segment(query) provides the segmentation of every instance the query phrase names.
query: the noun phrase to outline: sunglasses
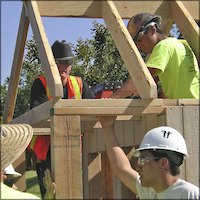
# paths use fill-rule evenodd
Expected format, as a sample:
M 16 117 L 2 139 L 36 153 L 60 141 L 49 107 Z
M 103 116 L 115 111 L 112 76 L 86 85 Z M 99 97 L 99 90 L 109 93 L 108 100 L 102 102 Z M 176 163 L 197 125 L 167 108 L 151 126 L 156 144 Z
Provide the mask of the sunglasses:
M 56 64 L 59 64 L 68 66 L 73 65 L 73 60 L 58 60 L 57 59 Z
M 145 26 L 140 27 L 137 33 L 133 39 L 133 40 L 135 43 L 139 41 L 143 35 L 147 33 L 148 32 L 148 28 L 151 26 L 153 26 L 157 23 L 154 22 L 152 22 L 150 23 Z
M 147 163 L 150 163 L 148 162 L 155 160 L 153 161 L 161 159 L 159 158 L 161 157 L 149 156 L 142 156 L 138 158 L 137 163 L 137 164 L 142 166 Z

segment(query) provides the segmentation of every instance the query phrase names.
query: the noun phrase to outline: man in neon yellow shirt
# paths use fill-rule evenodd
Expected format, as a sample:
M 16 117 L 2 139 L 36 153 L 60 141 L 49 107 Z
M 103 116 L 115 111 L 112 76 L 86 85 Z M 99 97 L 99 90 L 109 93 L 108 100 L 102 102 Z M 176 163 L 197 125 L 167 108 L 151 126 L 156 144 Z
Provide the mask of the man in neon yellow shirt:
M 168 38 L 162 33 L 161 28 L 161 17 L 147 13 L 141 13 L 137 15 L 132 17 L 129 22 L 127 27 L 129 32 L 138 48 L 140 50 L 145 53 L 150 55 L 146 63 L 146 65 L 154 78 L 156 83 L 160 80 L 164 95 L 162 95 L 166 98 L 172 98 L 170 99 L 179 98 L 199 98 L 199 69 L 197 60 L 194 54 L 189 46 L 185 40 L 181 41 L 174 38 Z M 111 98 L 123 98 L 133 93 L 134 94 L 138 95 L 135 87 L 130 77 L 122 87 L 111 96 Z

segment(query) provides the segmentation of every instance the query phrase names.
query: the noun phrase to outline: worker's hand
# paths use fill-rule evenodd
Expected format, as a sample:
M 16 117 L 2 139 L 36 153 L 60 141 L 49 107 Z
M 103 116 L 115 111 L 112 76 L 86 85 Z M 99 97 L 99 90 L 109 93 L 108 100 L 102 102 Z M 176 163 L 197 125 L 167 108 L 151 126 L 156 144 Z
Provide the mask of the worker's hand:
M 100 119 L 99 120 L 103 128 L 110 127 L 114 125 L 114 121 L 115 121 L 117 116 L 102 116 L 98 118 Z
M 44 181 L 44 185 L 46 189 L 46 193 L 44 199 L 55 199 L 56 187 L 55 183 L 53 182 L 52 181 L 50 171 L 49 169 L 46 169 L 44 173 L 45 173 Z

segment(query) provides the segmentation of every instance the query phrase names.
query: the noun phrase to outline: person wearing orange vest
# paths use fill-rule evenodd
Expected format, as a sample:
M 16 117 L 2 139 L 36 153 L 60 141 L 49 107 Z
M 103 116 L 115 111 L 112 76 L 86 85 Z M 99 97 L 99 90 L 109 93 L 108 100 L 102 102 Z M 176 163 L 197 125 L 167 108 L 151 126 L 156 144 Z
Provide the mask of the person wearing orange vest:
M 74 55 L 73 54 L 70 46 L 65 40 L 61 41 L 56 40 L 52 46 L 52 51 L 59 71 L 61 78 L 63 86 L 63 99 L 93 99 L 96 97 L 90 89 L 87 83 L 79 77 L 71 76 L 69 75 L 73 64 L 73 59 Z M 34 136 L 29 146 L 35 153 L 37 158 L 36 165 L 36 169 L 38 178 L 38 182 L 40 187 L 41 197 L 43 198 L 45 194 L 46 190 L 43 183 L 44 171 L 47 169 L 51 169 L 50 148 L 50 136 Z M 46 80 L 44 76 L 39 76 L 34 82 L 31 89 L 30 106 L 31 109 L 51 99 L 51 96 L 47 84 Z

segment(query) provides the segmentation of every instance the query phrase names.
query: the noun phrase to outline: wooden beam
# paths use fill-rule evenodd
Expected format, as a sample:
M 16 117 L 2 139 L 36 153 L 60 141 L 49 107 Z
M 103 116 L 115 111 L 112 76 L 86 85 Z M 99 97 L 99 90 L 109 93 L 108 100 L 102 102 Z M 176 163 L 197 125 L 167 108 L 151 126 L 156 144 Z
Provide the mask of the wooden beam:
M 64 100 L 66 99 L 61 99 L 55 103 L 54 106 L 56 108 L 62 108 L 81 107 L 101 107 L 99 108 L 108 107 L 127 107 L 131 106 L 136 107 L 157 106 L 158 107 L 162 106 L 163 102 L 163 99 L 143 100 L 144 99 L 91 99 L 93 100 L 89 99 L 75 100 L 74 99 L 70 100 L 71 99 Z M 165 104 L 171 105 L 175 105 L 177 102 L 177 100 L 167 100 Z M 93 109 L 90 114 L 95 113 L 95 112 Z
M 198 20 L 200 19 L 199 10 L 199 1 L 195 0 L 191 0 L 189 1 L 181 1 L 192 17 L 193 19 Z
M 127 68 L 134 83 L 142 99 L 150 99 L 157 98 L 157 87 L 153 79 L 142 58 L 128 31 L 119 14 L 113 2 L 111 1 L 102 1 L 102 15 L 107 25 L 107 26 L 111 33 L 113 39 Z
M 51 135 L 51 129 L 49 128 L 33 128 L 34 135 Z
M 50 118 L 50 110 L 53 104 L 53 100 L 50 100 L 34 108 L 27 112 L 12 120 L 11 123 L 15 124 L 18 123 L 24 123 L 32 125 L 36 124 L 40 122 L 44 122 L 43 120 L 45 120 L 45 121 Z M 41 123 L 41 128 L 45 128 L 45 123 Z M 51 124 L 49 123 L 48 123 L 49 125 Z M 48 126 L 46 126 L 46 127 L 50 127 Z
M 165 106 L 169 106 L 188 105 L 188 106 L 195 105 L 200 105 L 200 103 L 198 99 L 163 99 L 159 98 L 157 99 L 91 99 L 74 100 L 66 99 L 61 99 L 54 104 L 55 107 L 59 108 L 82 107 L 108 107 L 127 107 L 131 106 L 136 107 L 145 107 L 149 106 L 156 107 Z M 91 111 L 91 113 L 94 113 L 94 111 Z
M 199 99 L 177 99 L 177 105 L 184 106 L 199 106 L 200 104 Z M 167 101 L 166 102 L 167 104 Z
M 85 99 L 80 101 L 78 100 L 67 100 L 67 105 L 65 100 L 62 99 L 55 103 L 53 108 L 52 110 L 52 114 L 61 114 L 59 115 L 68 114 L 75 114 L 88 116 L 91 115 L 95 116 L 95 117 L 99 115 L 125 115 L 140 116 L 143 114 L 156 114 L 164 112 L 165 108 L 165 106 L 163 106 L 163 102 L 162 99 L 146 100 L 142 100 L 120 99 L 105 99 L 91 100 Z M 168 104 L 171 105 L 177 105 L 177 100 L 168 100 Z M 165 104 L 167 103 L 166 101 Z
M 82 164 L 80 134 L 81 136 L 80 117 L 78 116 L 73 116 L 53 115 L 51 118 L 51 152 L 52 172 L 54 180 L 56 184 L 56 199 L 83 199 L 83 193 L 82 172 Z
M 107 155 L 107 152 L 102 152 L 101 155 L 101 174 L 102 178 L 100 178 L 104 180 L 105 181 L 100 181 L 101 194 L 102 199 L 114 199 L 113 177 L 113 175 L 109 159 Z
M 6 98 L 4 113 L 3 117 L 3 121 L 4 123 L 8 123 L 12 120 L 14 112 L 15 105 L 20 77 L 21 70 L 22 66 L 22 62 L 23 58 L 25 45 L 26 41 L 29 23 L 28 19 L 26 16 L 24 5 L 22 8 L 20 21 L 19 25 L 18 32 L 15 49 L 13 61 L 12 66 L 11 73 L 9 81 L 8 92 Z
M 42 1 L 38 1 L 38 7 L 42 16 L 46 16 L 69 17 L 79 17 L 79 16 L 87 18 L 90 17 L 95 17 L 93 18 L 100 17 L 101 13 L 101 5 L 100 1 L 49 1 L 47 5 L 47 3 Z
M 70 17 L 93 18 L 102 18 L 101 5 L 101 1 L 95 1 L 97 0 L 92 1 L 90 0 L 88 1 L 48 1 L 48 3 L 45 1 L 37 1 L 40 12 L 42 16 L 56 17 L 54 16 Z M 120 16 L 124 19 L 127 19 L 138 13 L 145 12 L 161 14 L 163 18 L 170 19 L 171 19 L 170 11 L 168 3 L 170 3 L 170 1 L 133 1 L 125 0 L 127 1 L 122 0 L 124 1 L 115 1 L 115 3 L 116 7 L 119 12 Z M 183 3 L 186 7 L 194 19 L 199 19 L 199 2 L 197 1 L 184 1 Z
M 48 86 L 50 90 L 51 96 L 55 98 L 59 98 L 63 96 L 63 89 L 60 76 L 58 70 L 57 66 L 54 59 L 53 54 L 46 35 L 45 31 L 38 8 L 37 3 L 36 1 L 23 1 L 26 6 L 27 13 L 32 27 L 32 31 L 33 31 L 37 46 L 39 55 L 41 60 L 41 64 L 44 71 Z
M 199 62 L 199 43 L 200 41 L 199 28 L 197 24 L 190 14 L 181 1 L 171 1 L 171 3 L 172 17 L 180 30 L 184 37 L 190 45 L 196 56 Z
M 127 107 L 109 107 L 109 109 L 108 111 L 108 107 L 93 107 L 87 106 L 89 107 L 81 107 L 63 108 L 55 108 L 53 109 L 53 113 L 59 115 L 94 115 L 98 116 L 111 115 L 130 115 L 139 116 L 147 114 L 161 114 L 165 111 L 165 107 Z
M 188 161 L 187 159 L 185 164 L 186 172 L 186 180 L 188 180 L 194 184 L 198 186 L 200 185 L 199 180 L 200 177 L 199 172 L 199 146 L 199 137 L 200 133 L 199 121 L 199 107 L 195 106 L 189 106 L 191 107 L 186 106 L 184 107 L 183 108 L 183 120 L 184 136 L 187 146 L 187 148 L 189 156 Z
M 170 7 L 171 5 L 169 1 L 163 1 L 159 8 L 155 11 L 155 14 L 160 15 L 162 18 L 162 31 L 165 35 L 169 36 L 170 34 L 170 30 L 172 26 L 173 22 L 174 23 L 173 19 L 171 19 L 171 11 Z
M 50 128 L 50 113 L 51 110 L 51 114 L 55 113 L 60 114 L 76 114 L 80 115 L 82 121 L 98 121 L 98 116 L 103 115 L 119 115 L 117 119 L 120 121 L 125 120 L 136 120 L 143 114 L 160 114 L 164 111 L 166 107 L 175 106 L 199 106 L 199 99 L 156 99 L 150 100 L 134 99 L 136 100 L 128 99 L 95 99 L 91 100 L 89 99 L 77 100 L 61 99 L 53 105 L 53 100 L 48 101 L 34 108 L 27 112 L 12 120 L 11 123 L 26 123 L 31 125 L 36 128 Z
M 168 126 L 174 128 L 181 133 L 184 134 L 183 116 L 183 107 L 168 107 L 170 108 L 166 108 L 166 113 L 165 118 L 166 116 L 165 122 L 166 120 L 166 126 Z M 183 162 L 183 165 L 181 167 L 180 178 L 185 179 L 186 179 L 186 175 L 185 162 Z
M 103 190 L 104 187 L 102 187 L 101 183 L 105 181 L 104 177 L 102 173 L 101 160 L 101 153 L 93 153 L 91 154 L 88 150 L 87 155 L 88 165 L 86 170 L 88 173 L 88 179 L 86 183 L 84 185 L 84 192 L 86 187 L 87 187 L 87 197 L 83 199 L 103 199 L 102 197 L 105 195 L 102 190 Z M 84 163 L 84 158 L 83 161 Z M 88 137 L 87 139 L 89 139 Z M 88 145 L 87 147 L 89 147 Z

